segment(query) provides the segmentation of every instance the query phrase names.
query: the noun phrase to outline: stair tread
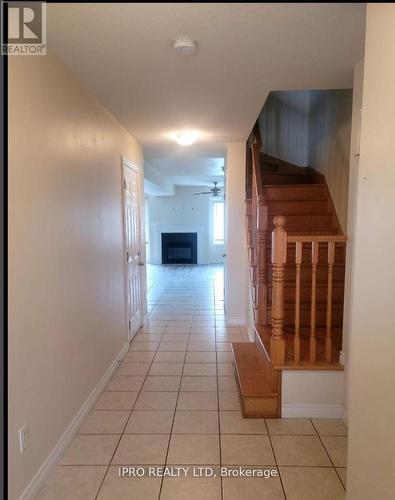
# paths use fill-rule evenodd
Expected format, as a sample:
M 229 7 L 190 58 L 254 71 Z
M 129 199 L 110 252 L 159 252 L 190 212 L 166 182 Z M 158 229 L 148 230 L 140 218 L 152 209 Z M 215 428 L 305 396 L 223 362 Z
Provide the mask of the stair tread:
M 293 269 L 297 266 L 295 266 L 295 262 L 287 262 L 283 265 L 285 269 Z M 302 270 L 310 268 L 311 270 L 311 262 L 307 262 L 303 261 L 302 264 Z M 328 266 L 327 262 L 318 262 L 317 264 L 317 268 L 327 268 Z M 334 262 L 333 267 L 345 267 L 345 262 Z M 268 258 L 266 262 L 266 267 L 267 265 L 270 269 L 272 267 L 272 263 L 270 259 Z
M 292 281 L 284 281 L 284 288 L 288 288 L 295 289 L 295 282 L 294 280 Z M 344 283 L 343 279 L 338 281 L 333 281 L 332 283 L 332 287 L 339 287 L 343 288 L 344 287 Z M 327 281 L 321 281 L 316 283 L 317 288 L 322 288 L 327 289 Z M 272 287 L 272 282 L 271 282 L 266 286 L 271 287 Z M 309 285 L 311 286 L 311 281 L 308 281 Z M 307 286 L 306 283 L 305 286 Z
M 332 212 L 330 211 L 324 211 L 326 212 L 316 213 L 308 213 L 304 212 L 288 214 L 284 215 L 285 219 L 287 222 L 287 218 L 298 217 L 307 217 L 320 218 L 323 216 L 332 216 Z M 268 215 L 279 215 L 277 212 L 271 211 L 269 208 Z
M 322 183 L 318 183 L 310 184 L 303 183 L 299 184 L 286 185 L 282 184 L 266 184 L 262 187 L 265 189 L 266 188 L 273 188 L 277 187 L 283 189 L 292 189 L 296 187 L 308 188 L 319 185 L 320 186 L 324 186 L 324 184 Z
M 305 171 L 300 172 L 294 171 L 290 172 L 286 172 L 278 170 L 272 170 L 263 168 L 265 164 L 263 164 L 262 169 L 262 174 L 278 175 L 286 177 L 290 176 L 305 177 L 313 177 L 314 175 L 313 173 L 309 172 L 303 172 Z
M 314 201 L 327 201 L 329 197 L 323 196 L 319 197 L 311 198 L 302 198 L 282 199 L 271 199 L 267 200 L 267 204 L 270 205 L 270 203 L 275 202 L 279 203 L 280 202 L 284 203 L 293 202 L 304 202 L 309 201 L 307 202 Z M 288 187 L 289 185 L 284 185 Z M 293 187 L 296 185 L 291 185 Z
M 277 394 L 271 390 L 270 381 L 267 372 L 267 362 L 262 353 L 255 343 L 251 342 L 243 343 L 232 343 L 232 348 L 240 391 L 242 397 L 249 396 L 272 396 Z
M 343 309 L 343 300 L 338 300 L 336 301 L 332 300 L 332 311 L 337 310 Z M 284 300 L 284 309 L 289 310 L 295 310 L 295 301 L 288 300 Z M 317 299 L 316 304 L 316 310 L 326 310 L 327 306 L 326 300 L 318 301 Z M 301 310 L 305 310 L 310 311 L 311 307 L 311 301 L 300 301 L 300 306 Z M 268 301 L 267 306 L 268 310 L 272 308 L 272 302 Z
M 285 365 L 276 367 L 280 369 L 297 370 L 344 370 L 344 368 L 338 361 L 341 348 L 341 343 L 342 327 L 332 327 L 332 334 L 333 341 L 332 348 L 332 363 L 325 362 L 323 352 L 317 353 L 317 363 L 310 363 L 309 358 L 309 346 L 308 341 L 310 332 L 309 327 L 301 327 L 301 360 L 299 364 L 294 363 L 293 357 L 294 337 L 294 330 L 288 327 L 284 327 L 284 338 L 286 350 L 286 358 Z M 271 326 L 261 326 L 255 325 L 255 329 L 259 340 L 266 350 L 269 348 L 272 328 Z M 326 330 L 322 327 L 318 327 L 316 332 L 318 344 L 322 345 Z

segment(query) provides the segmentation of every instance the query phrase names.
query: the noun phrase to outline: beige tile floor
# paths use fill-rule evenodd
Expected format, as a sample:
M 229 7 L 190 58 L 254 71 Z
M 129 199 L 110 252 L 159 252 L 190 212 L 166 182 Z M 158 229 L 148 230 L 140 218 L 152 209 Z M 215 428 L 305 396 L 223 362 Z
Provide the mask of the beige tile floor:
M 150 315 L 149 320 L 135 337 L 129 351 L 70 446 L 38 496 L 38 500 L 261 500 L 340 500 L 345 498 L 347 429 L 340 420 L 312 419 L 242 419 L 230 348 L 231 341 L 249 341 L 242 327 L 227 327 L 224 320 L 222 268 L 218 266 L 156 266 L 150 268 L 148 302 Z M 210 466 L 216 475 L 210 478 L 184 477 L 118 477 L 119 466 Z M 219 466 L 276 470 L 278 476 L 267 479 L 258 478 L 221 477 Z

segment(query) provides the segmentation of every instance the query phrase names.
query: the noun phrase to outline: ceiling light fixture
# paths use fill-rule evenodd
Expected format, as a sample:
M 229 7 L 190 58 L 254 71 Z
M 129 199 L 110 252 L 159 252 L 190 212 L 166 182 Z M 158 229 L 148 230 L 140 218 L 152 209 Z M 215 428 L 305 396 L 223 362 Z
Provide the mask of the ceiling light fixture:
M 196 52 L 196 42 L 187 37 L 177 37 L 172 43 L 174 49 L 178 54 L 183 55 L 188 55 L 186 56 L 194 55 Z
M 183 146 L 187 146 L 191 145 L 198 139 L 199 135 L 198 133 L 194 131 L 189 130 L 187 131 L 171 134 L 171 136 L 178 144 Z

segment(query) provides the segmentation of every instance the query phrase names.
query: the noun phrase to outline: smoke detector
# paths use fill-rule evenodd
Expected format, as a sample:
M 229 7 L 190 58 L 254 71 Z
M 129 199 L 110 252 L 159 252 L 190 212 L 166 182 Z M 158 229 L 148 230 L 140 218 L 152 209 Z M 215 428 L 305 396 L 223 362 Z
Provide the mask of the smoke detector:
M 196 52 L 196 45 L 197 45 L 194 41 L 187 37 L 179 37 L 173 41 L 173 47 L 176 52 L 181 55 L 194 55 Z

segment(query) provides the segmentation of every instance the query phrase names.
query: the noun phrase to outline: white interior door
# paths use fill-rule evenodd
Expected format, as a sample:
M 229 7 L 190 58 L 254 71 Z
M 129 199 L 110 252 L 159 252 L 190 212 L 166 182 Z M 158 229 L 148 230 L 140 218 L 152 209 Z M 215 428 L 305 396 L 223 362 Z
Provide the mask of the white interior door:
M 133 337 L 141 326 L 142 322 L 141 277 L 141 266 L 143 263 L 140 259 L 140 221 L 139 198 L 139 173 L 137 169 L 124 159 L 122 163 L 123 177 L 124 224 L 126 263 L 126 289 L 127 311 L 127 323 L 129 339 Z

